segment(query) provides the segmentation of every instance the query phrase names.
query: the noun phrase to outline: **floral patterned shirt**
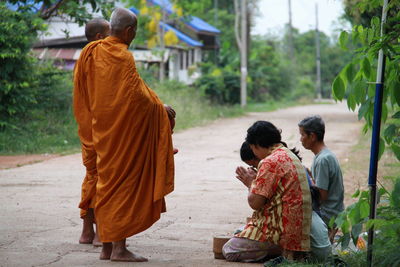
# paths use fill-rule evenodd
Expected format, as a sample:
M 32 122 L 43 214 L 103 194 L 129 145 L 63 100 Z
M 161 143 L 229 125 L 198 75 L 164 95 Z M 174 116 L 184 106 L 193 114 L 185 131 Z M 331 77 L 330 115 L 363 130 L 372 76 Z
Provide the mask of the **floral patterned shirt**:
M 246 226 L 244 230 L 235 236 L 263 242 L 270 242 L 279 245 L 285 250 L 300 251 L 310 251 L 311 203 L 311 196 L 305 171 L 300 161 L 294 153 L 282 145 L 279 144 L 274 146 L 272 152 L 259 163 L 257 175 L 250 188 L 251 193 L 267 197 L 267 202 L 262 209 L 254 211 L 252 219 Z

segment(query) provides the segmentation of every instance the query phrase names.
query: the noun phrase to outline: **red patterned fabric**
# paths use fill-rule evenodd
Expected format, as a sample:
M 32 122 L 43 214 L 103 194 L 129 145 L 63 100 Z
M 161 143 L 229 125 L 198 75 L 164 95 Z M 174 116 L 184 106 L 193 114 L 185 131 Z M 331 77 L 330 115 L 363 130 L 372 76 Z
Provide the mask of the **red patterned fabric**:
M 305 171 L 299 159 L 288 149 L 281 145 L 276 145 L 273 150 L 272 153 L 260 162 L 256 179 L 254 180 L 250 189 L 252 193 L 266 197 L 268 200 L 265 206 L 261 209 L 254 212 L 252 219 L 241 233 L 236 236 L 264 242 L 271 242 L 275 244 L 280 245 L 283 249 L 295 251 L 309 251 L 310 247 L 311 201 L 310 193 Z

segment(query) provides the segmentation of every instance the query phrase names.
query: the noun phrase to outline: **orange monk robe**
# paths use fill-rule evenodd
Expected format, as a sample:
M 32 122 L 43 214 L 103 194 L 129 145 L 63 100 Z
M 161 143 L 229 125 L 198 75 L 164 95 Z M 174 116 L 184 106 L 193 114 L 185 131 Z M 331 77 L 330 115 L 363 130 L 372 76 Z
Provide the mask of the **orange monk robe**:
M 154 92 L 146 85 L 137 72 L 132 54 L 127 49 L 127 45 L 122 43 L 117 37 L 109 37 L 105 39 L 90 43 L 83 49 L 76 65 L 74 77 L 74 110 L 80 129 L 86 129 L 91 128 L 93 145 L 97 155 L 97 165 L 98 178 L 96 190 L 96 197 L 95 214 L 99 229 L 99 235 L 102 242 L 118 241 L 145 230 L 160 218 L 160 213 L 165 211 L 165 205 L 164 196 L 173 191 L 174 185 L 174 166 L 171 130 L 167 113 L 162 103 Z M 81 122 L 86 122 L 90 116 L 91 123 L 81 126 Z
M 94 148 L 92 136 L 92 126 L 91 128 L 92 116 L 90 110 L 86 102 L 86 99 L 82 97 L 74 97 L 74 110 L 76 119 L 78 123 L 78 133 L 80 137 L 83 163 L 86 169 L 86 174 L 83 181 L 82 185 L 81 194 L 81 200 L 79 204 L 81 218 L 85 217 L 89 208 L 94 208 L 95 202 L 96 185 L 98 178 L 97 168 L 96 164 L 97 156 L 96 152 Z M 74 95 L 77 95 L 77 91 L 79 87 L 75 86 L 74 90 Z
M 81 200 L 79 204 L 80 212 L 80 217 L 83 218 L 85 217 L 87 213 L 89 208 L 94 208 L 95 204 L 96 184 L 97 184 L 98 176 L 97 172 L 96 163 L 97 155 L 93 147 L 88 147 L 83 141 L 81 145 L 82 147 L 82 155 L 83 163 L 86 168 L 86 174 L 83 181 L 82 185 L 81 194 Z

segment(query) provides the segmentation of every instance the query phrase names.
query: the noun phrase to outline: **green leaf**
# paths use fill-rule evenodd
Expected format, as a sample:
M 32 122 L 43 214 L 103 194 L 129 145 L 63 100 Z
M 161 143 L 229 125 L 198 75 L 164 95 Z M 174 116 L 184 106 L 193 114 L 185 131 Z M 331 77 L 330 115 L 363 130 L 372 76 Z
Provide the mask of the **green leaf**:
M 354 83 L 353 88 L 354 96 L 357 104 L 360 104 L 364 102 L 365 101 L 366 93 L 366 87 L 365 83 L 361 81 L 358 81 Z
M 382 188 L 379 188 L 378 192 L 380 196 L 382 196 L 388 193 L 388 192 L 385 188 L 381 187 Z
M 338 228 L 339 228 L 343 225 L 346 215 L 344 213 L 340 213 L 336 219 L 334 220 L 336 221 L 334 221 Z
M 367 221 L 366 224 L 366 230 L 368 230 L 372 227 L 374 227 L 376 219 L 371 219 Z
M 332 228 L 333 228 L 336 220 L 336 217 L 334 216 L 332 216 L 328 224 L 329 227 Z
M 400 84 L 397 80 L 396 82 L 395 80 L 394 85 L 392 88 L 393 92 L 394 101 L 392 99 L 392 102 L 395 102 L 400 106 Z
M 353 94 L 349 94 L 347 100 L 347 104 L 349 109 L 353 111 L 355 110 L 356 106 L 356 102 L 355 98 Z
M 382 196 L 386 194 L 387 194 L 387 192 L 385 188 L 379 188 L 377 196 L 377 202 L 379 205 Z
M 345 92 L 345 88 L 344 83 L 341 77 L 339 76 L 337 76 L 334 81 L 332 86 L 333 94 L 334 92 L 334 97 L 338 100 L 342 100 L 344 98 Z
M 371 27 L 376 29 L 380 29 L 380 19 L 378 17 L 374 16 L 371 20 Z
M 368 58 L 366 57 L 365 56 L 361 63 L 361 70 L 363 71 L 365 79 L 369 79 L 371 75 L 371 65 Z
M 347 50 L 347 44 L 349 35 L 348 34 L 346 31 L 342 31 L 340 34 L 339 39 L 339 44 L 342 49 Z
M 381 120 L 383 124 L 386 122 L 388 115 L 388 109 L 386 103 L 385 105 L 385 101 L 383 101 L 382 105 L 382 109 Z
M 392 117 L 392 118 L 399 119 L 400 119 L 400 111 L 396 112 Z
M 370 207 L 369 205 L 366 201 L 362 201 L 361 203 L 360 201 L 360 212 L 361 218 L 365 218 L 369 216 L 369 211 Z
M 356 191 L 352 196 L 352 198 L 356 198 L 360 195 L 360 191 L 358 188 Z
M 378 161 L 380 160 L 385 150 L 385 142 L 383 138 L 381 137 L 380 136 L 379 143 L 379 148 L 378 157 Z
M 400 208 L 400 179 L 398 179 L 395 184 L 394 187 L 394 188 L 390 197 L 390 201 L 393 207 Z
M 395 144 L 394 143 L 391 147 L 391 149 L 395 155 L 398 160 L 400 161 L 400 146 L 399 146 Z
M 351 209 L 349 213 L 348 212 L 348 216 L 352 225 L 357 224 L 360 220 L 361 218 L 359 205 L 355 205 L 355 207 Z
M 358 112 L 358 119 L 361 120 L 367 113 L 369 109 L 370 103 L 370 101 L 367 101 L 363 103 L 360 108 Z
M 386 142 L 390 144 L 395 136 L 396 135 L 396 131 L 397 127 L 393 124 L 389 124 L 384 131 L 384 137 L 386 140 Z
M 369 199 L 369 191 L 362 191 L 359 199 L 362 200 L 362 199 L 366 201 L 370 200 Z
M 345 68 L 345 70 L 346 78 L 349 83 L 352 82 L 355 76 L 354 64 L 353 63 L 349 63 Z
M 349 233 L 350 223 L 347 219 L 348 218 L 345 218 L 341 227 L 341 229 L 344 234 Z
M 350 235 L 349 233 L 345 233 L 343 237 L 340 240 L 341 245 L 341 249 L 343 250 L 347 249 L 350 241 Z
M 358 244 L 357 243 L 358 238 L 361 233 L 362 229 L 362 225 L 363 224 L 359 223 L 357 224 L 356 224 L 352 226 L 351 235 L 353 242 L 354 245 Z

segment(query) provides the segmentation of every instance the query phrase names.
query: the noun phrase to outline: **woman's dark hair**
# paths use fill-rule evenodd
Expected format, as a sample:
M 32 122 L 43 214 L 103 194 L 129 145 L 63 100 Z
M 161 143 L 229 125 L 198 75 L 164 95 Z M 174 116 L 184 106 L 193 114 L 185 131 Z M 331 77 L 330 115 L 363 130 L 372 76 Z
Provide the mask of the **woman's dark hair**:
M 267 121 L 256 121 L 247 131 L 246 141 L 248 144 L 260 146 L 264 148 L 268 148 L 278 143 L 280 143 L 287 147 L 287 144 L 281 140 L 281 131 L 276 126 L 271 123 Z M 290 150 L 301 160 L 302 159 L 299 154 L 299 150 L 294 148 Z
M 257 158 L 254 154 L 249 145 L 245 140 L 242 145 L 240 149 L 240 156 L 242 161 L 256 160 Z

